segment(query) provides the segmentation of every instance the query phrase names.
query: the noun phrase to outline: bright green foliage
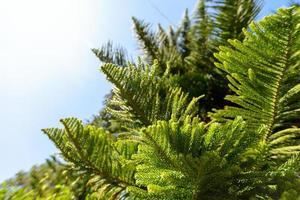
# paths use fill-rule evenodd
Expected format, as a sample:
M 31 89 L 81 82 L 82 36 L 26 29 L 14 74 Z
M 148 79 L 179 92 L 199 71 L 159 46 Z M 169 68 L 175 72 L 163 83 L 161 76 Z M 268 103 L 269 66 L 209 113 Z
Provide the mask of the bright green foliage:
M 124 191 L 128 185 L 134 184 L 134 180 L 133 177 L 135 168 L 133 163 L 126 159 L 131 159 L 131 155 L 136 151 L 136 144 L 133 142 L 128 142 L 118 141 L 116 137 L 103 129 L 90 126 L 83 126 L 82 122 L 74 118 L 69 118 L 60 121 L 64 125 L 64 129 L 51 128 L 43 130 L 59 149 L 66 160 L 73 163 L 74 167 L 81 171 L 83 173 L 89 174 L 90 178 L 89 184 L 93 185 L 93 190 L 97 192 L 97 198 L 105 198 L 103 197 L 111 198 L 121 198 L 125 195 Z
M 124 190 L 129 186 L 142 189 L 145 187 L 136 185 L 134 177 L 135 165 L 138 161 L 131 160 L 132 153 L 137 153 L 137 141 L 141 142 L 133 130 L 134 139 L 126 140 L 122 137 L 113 135 L 103 129 L 92 126 L 85 126 L 78 120 L 74 118 L 61 120 L 65 129 L 44 129 L 44 131 L 60 150 L 65 159 L 73 164 L 75 168 L 83 172 L 90 174 L 90 180 L 88 184 L 93 186 L 93 191 L 97 191 L 92 196 L 98 195 L 97 198 L 122 198 L 128 194 Z M 150 125 L 161 119 L 171 119 L 180 123 L 188 116 L 193 115 L 197 111 L 195 105 L 197 98 L 188 104 L 187 97 L 179 88 L 169 88 L 168 91 L 164 91 L 165 87 L 160 78 L 154 75 L 155 66 L 145 68 L 130 66 L 123 68 L 109 64 L 102 66 L 102 71 L 107 75 L 108 79 L 115 83 L 119 90 L 114 92 L 119 99 L 112 98 L 114 104 L 118 103 L 118 107 L 124 109 L 115 111 L 118 113 L 122 112 L 121 119 L 125 122 L 138 120 L 140 125 L 145 126 Z M 158 92 L 164 92 L 167 97 L 162 101 Z M 155 104 L 152 104 L 148 99 L 153 100 L 151 94 L 154 94 Z M 147 115 L 151 116 L 148 118 L 142 118 Z M 113 109 L 109 110 L 114 114 Z M 143 91 L 138 94 L 137 91 Z M 131 81 L 129 82 L 129 76 Z
M 239 106 L 229 106 L 222 110 L 217 111 L 217 113 L 212 115 L 215 119 L 227 119 L 233 118 L 238 115 L 242 116 L 247 122 L 247 128 L 251 130 L 256 130 L 262 123 L 265 128 L 265 140 L 274 158 L 298 153 L 300 149 L 299 140 L 300 130 L 299 126 L 300 112 L 300 78 L 299 74 L 300 64 L 299 50 L 300 42 L 299 25 L 300 27 L 300 15 L 299 8 L 293 7 L 289 9 L 280 9 L 276 15 L 266 18 L 258 23 L 251 23 L 249 32 L 245 31 L 246 38 L 243 43 L 236 40 L 229 40 L 235 49 L 231 49 L 227 47 L 221 47 L 221 52 L 215 55 L 223 64 L 216 65 L 227 72 L 230 83 L 230 88 L 237 94 L 225 98 Z
M 180 29 L 166 32 L 160 26 L 158 34 L 151 33 L 147 24 L 134 19 L 138 37 L 145 54 L 145 60 L 132 64 L 126 61 L 125 57 L 114 55 L 112 46 L 94 51 L 101 61 L 115 62 L 112 64 L 104 64 L 100 69 L 115 86 L 112 97 L 108 101 L 106 111 L 109 119 L 114 119 L 123 126 L 122 131 L 110 132 L 106 129 L 91 125 L 84 125 L 79 119 L 69 118 L 61 120 L 64 128 L 52 128 L 43 130 L 55 144 L 78 177 L 75 183 L 80 183 L 78 189 L 83 195 L 78 199 L 133 199 L 166 200 L 207 199 L 211 200 L 266 199 L 300 199 L 300 159 L 299 155 L 300 83 L 299 47 L 300 15 L 299 7 L 295 6 L 287 9 L 281 9 L 274 15 L 252 24 L 241 34 L 241 24 L 247 25 L 257 13 L 260 7 L 260 1 L 225 1 L 213 1 L 214 8 L 218 11 L 216 15 L 209 15 L 205 1 L 200 1 L 195 18 L 199 22 L 195 26 L 186 13 Z M 218 68 L 228 74 L 229 88 L 236 94 L 225 97 L 233 104 L 210 114 L 212 120 L 208 123 L 202 120 L 197 109 L 198 98 L 194 98 L 190 101 L 189 94 L 184 92 L 186 86 L 198 86 L 191 77 L 195 75 L 208 85 L 217 84 L 216 79 L 221 74 L 212 66 L 213 60 L 212 55 L 216 50 L 216 44 L 225 44 L 230 35 L 244 41 L 228 40 L 232 47 L 220 47 L 221 52 L 215 55 L 220 62 L 216 64 Z M 52 185 L 48 175 L 46 179 L 32 177 L 33 184 L 23 184 L 31 188 L 21 187 L 13 191 L 12 198 L 35 199 L 44 198 L 67 199 L 74 194 L 73 189 L 59 184 Z M 0 189 L 0 197 L 10 195 L 12 187 L 3 185 Z M 46 183 L 45 191 L 36 183 Z M 185 85 L 179 81 L 182 77 L 190 85 Z M 204 92 L 210 99 L 215 94 Z M 199 67 L 198 72 L 190 74 Z
M 188 118 L 182 124 L 172 121 L 167 122 L 163 121 L 149 127 L 142 132 L 144 143 L 139 146 L 139 153 L 135 158 L 142 161 L 141 165 L 137 167 L 136 179 L 138 184 L 147 185 L 148 193 L 134 189 L 132 192 L 142 199 L 213 199 L 217 198 L 221 199 L 230 198 L 229 194 L 225 192 L 230 186 L 230 181 L 226 180 L 228 177 L 232 176 L 235 171 L 239 171 L 234 166 L 227 163 L 225 157 L 238 152 L 226 152 L 232 150 L 231 148 L 234 143 L 229 140 L 236 137 L 240 139 L 244 136 L 240 132 L 243 125 L 239 119 L 233 124 L 222 127 L 218 124 L 214 124 L 207 131 L 204 124 L 199 122 L 198 118 Z M 237 139 L 235 146 L 239 141 Z M 240 151 L 237 153 L 244 153 Z
M 56 186 L 54 190 L 53 188 L 54 191 L 49 192 L 45 192 L 44 196 L 38 196 L 35 192 L 35 190 L 30 190 L 28 191 L 24 189 L 16 189 L 16 191 L 12 191 L 11 193 L 10 189 L 4 188 L 0 189 L 0 198 L 2 199 L 17 200 L 30 200 L 34 199 L 39 200 L 45 199 L 50 200 L 54 199 L 59 200 L 67 200 L 71 199 L 70 196 L 72 196 L 70 192 L 69 187 L 66 185 L 62 185 L 64 186 Z M 3 191 L 5 193 L 1 194 Z
M 121 68 L 112 64 L 106 64 L 101 67 L 102 72 L 106 75 L 108 80 L 113 83 L 115 87 L 113 91 L 114 95 L 107 104 L 107 108 L 111 114 L 124 123 L 138 125 L 145 125 L 147 126 L 152 124 L 159 120 L 167 120 L 171 118 L 175 118 L 179 120 L 189 114 L 193 114 L 197 113 L 197 109 L 195 105 L 199 98 L 194 98 L 189 104 L 187 94 L 183 93 L 180 88 L 173 88 L 169 86 L 168 81 L 169 72 L 166 70 L 162 77 L 157 76 L 158 62 L 151 66 L 140 64 L 139 62 L 138 66 L 130 65 L 124 68 Z
M 44 131 L 61 151 L 66 160 L 72 163 L 74 168 L 87 175 L 93 192 L 89 198 L 104 199 L 213 199 L 219 200 L 232 199 L 297 199 L 300 195 L 298 174 L 300 169 L 298 150 L 299 130 L 299 75 L 299 8 L 280 9 L 277 14 L 251 25 L 249 31 L 244 31 L 246 36 L 243 42 L 232 40 L 233 48 L 221 47 L 221 52 L 215 56 L 223 63 L 216 65 L 229 74 L 230 87 L 236 94 L 226 98 L 236 104 L 211 114 L 214 121 L 207 124 L 196 115 L 196 98 L 189 103 L 187 95 L 178 88 L 173 88 L 172 81 L 169 77 L 171 68 L 167 67 L 165 72 L 158 72 L 159 61 L 150 66 L 141 62 L 136 65 L 130 64 L 123 68 L 110 64 L 103 65 L 101 69 L 110 81 L 115 85 L 114 96 L 109 103 L 108 111 L 126 126 L 128 133 L 120 134 L 112 134 L 102 128 L 82 124 L 79 120 L 72 118 L 62 120 L 65 129 L 45 129 Z
M 34 199 L 73 199 L 84 198 L 86 195 L 86 187 L 82 187 L 85 181 L 84 177 L 80 177 L 81 179 L 76 179 L 72 172 L 68 171 L 67 166 L 58 161 L 54 156 L 52 159 L 48 159 L 46 163 L 42 165 L 38 166 L 34 166 L 28 173 L 19 172 L 14 179 L 8 180 L 0 186 L 0 199 L 8 199 L 12 200 L 27 199 L 29 200 Z
M 147 128 L 142 131 L 143 142 L 139 147 L 139 154 L 135 155 L 135 159 L 143 163 L 137 167 L 136 179 L 138 184 L 147 186 L 148 192 L 134 188 L 128 190 L 141 199 L 248 199 L 251 197 L 260 197 L 264 198 L 275 197 L 284 190 L 283 185 L 279 185 L 280 181 L 284 182 L 288 178 L 293 178 L 295 170 L 299 170 L 299 157 L 293 157 L 284 164 L 265 168 L 269 161 L 265 160 L 266 152 L 256 150 L 264 136 L 261 131 L 253 133 L 245 131 L 245 122 L 240 118 L 222 125 L 215 123 L 207 127 L 196 118 L 188 118 L 182 124 L 172 121 L 167 122 L 163 121 Z

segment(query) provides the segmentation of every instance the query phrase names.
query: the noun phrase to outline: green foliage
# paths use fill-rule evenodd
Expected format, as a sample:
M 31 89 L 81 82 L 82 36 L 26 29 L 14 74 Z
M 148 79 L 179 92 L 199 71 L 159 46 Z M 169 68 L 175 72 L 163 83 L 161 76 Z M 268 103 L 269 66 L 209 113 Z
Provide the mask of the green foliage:
M 86 189 L 87 188 L 83 187 L 85 179 L 82 176 L 81 179 L 77 179 L 78 175 L 68 170 L 67 166 L 59 161 L 55 157 L 51 157 L 51 159 L 48 159 L 45 164 L 38 166 L 34 166 L 28 173 L 22 172 L 18 173 L 15 178 L 8 180 L 0 186 L 0 199 L 9 199 L 11 200 L 28 199 L 78 199 L 86 197 Z
M 293 7 L 289 9 L 280 9 L 276 15 L 266 18 L 259 23 L 251 23 L 249 32 L 245 31 L 246 38 L 243 43 L 236 40 L 229 41 L 234 48 L 225 47 L 221 47 L 221 52 L 215 55 L 222 63 L 216 65 L 227 72 L 230 83 L 229 87 L 237 94 L 228 96 L 225 98 L 238 106 L 228 106 L 224 110 L 220 110 L 211 116 L 216 119 L 228 119 L 233 118 L 238 115 L 242 116 L 247 122 L 247 129 L 254 130 L 262 124 L 265 126 L 265 139 L 274 158 L 291 155 L 300 151 L 299 140 L 300 129 L 298 128 L 299 124 L 300 112 L 299 108 L 300 88 L 300 80 L 299 73 L 300 65 L 299 48 L 300 44 L 299 29 L 299 9 Z
M 175 199 L 179 200 L 194 199 L 224 200 L 231 199 L 300 199 L 299 117 L 300 79 L 299 51 L 300 11 L 297 5 L 287 9 L 281 9 L 274 15 L 252 24 L 241 33 L 242 27 L 248 25 L 260 9 L 260 1 L 226 1 L 211 1 L 213 13 L 208 12 L 207 2 L 200 1 L 193 22 L 186 13 L 180 28 L 176 31 L 171 27 L 168 33 L 160 26 L 158 33 L 150 32 L 149 25 L 134 18 L 135 28 L 146 58 L 135 63 L 125 62 L 125 56 L 114 56 L 112 46 L 94 51 L 101 61 L 115 62 L 102 65 L 101 70 L 114 85 L 113 95 L 107 100 L 106 118 L 116 120 L 122 127 L 110 133 L 110 128 L 84 124 L 76 118 L 62 119 L 63 128 L 43 129 L 44 133 L 52 140 L 68 163 L 68 168 L 79 177 L 81 190 L 84 199 Z M 4 184 L 0 189 L 0 197 L 11 195 L 17 198 L 44 199 L 46 194 L 53 195 L 57 198 L 67 199 L 75 193 L 71 188 L 51 182 L 31 174 L 31 183 L 15 189 Z M 224 105 L 222 100 L 216 99 L 220 104 L 215 104 L 215 89 L 225 89 L 221 96 L 227 92 L 225 86 L 217 86 L 224 81 L 222 73 L 226 73 L 232 93 L 225 98 L 232 104 L 210 113 L 211 121 L 206 118 L 207 105 L 192 92 L 201 79 L 210 88 L 204 91 L 199 88 L 211 101 L 212 105 L 218 108 Z M 237 39 L 229 41 L 231 47 L 220 47 L 220 52 L 214 55 L 221 63 L 215 63 L 218 69 L 213 68 L 213 53 L 218 49 L 217 44 L 227 45 L 227 39 L 232 36 Z M 46 193 L 37 183 L 46 183 Z M 199 105 L 204 107 L 198 112 Z M 221 82 L 216 80 L 221 77 Z
M 101 67 L 102 72 L 106 75 L 108 80 L 113 83 L 115 87 L 113 91 L 114 96 L 110 100 L 107 105 L 106 109 L 121 122 L 131 124 L 129 127 L 143 125 L 147 126 L 152 124 L 159 120 L 167 120 L 171 118 L 175 118 L 177 119 L 184 118 L 187 114 L 196 113 L 197 109 L 194 105 L 198 100 L 200 98 L 195 98 L 188 104 L 188 96 L 182 92 L 180 88 L 172 88 L 168 82 L 168 78 L 169 74 L 168 69 L 161 77 L 157 76 L 158 62 L 151 66 L 140 64 L 139 62 L 138 66 L 130 65 L 124 68 L 121 68 L 115 65 L 110 64 L 106 64 Z
M 105 99 L 103 103 L 106 107 L 100 111 L 98 115 L 94 115 L 92 119 L 88 122 L 91 126 L 92 125 L 99 127 L 102 127 L 112 133 L 117 133 L 124 132 L 125 130 L 121 122 L 113 115 L 108 111 L 110 110 L 106 108 L 109 104 L 109 103 L 115 94 L 112 91 L 104 97 Z M 120 110 L 121 108 L 117 106 L 110 105 L 111 108 L 110 109 L 116 110 Z
M 128 132 L 123 134 L 112 134 L 101 128 L 89 125 L 85 126 L 77 119 L 71 118 L 62 120 L 65 129 L 45 129 L 44 131 L 61 151 L 66 160 L 72 163 L 74 168 L 89 176 L 89 183 L 93 187 L 91 197 L 98 199 L 221 199 L 281 199 L 298 198 L 300 194 L 298 176 L 300 168 L 298 151 L 299 101 L 299 49 L 299 7 L 279 10 L 277 14 L 266 18 L 258 23 L 253 23 L 248 31 L 244 31 L 246 37 L 243 42 L 231 40 L 232 48 L 221 46 L 221 52 L 215 56 L 222 62 L 215 64 L 227 73 L 231 88 L 236 94 L 227 97 L 234 105 L 210 114 L 214 121 L 208 123 L 202 122 L 197 114 L 196 99 L 189 103 L 187 94 L 172 85 L 171 68 L 167 65 L 165 73 L 157 72 L 160 66 L 158 61 L 151 65 L 140 62 L 136 65 L 132 64 L 122 68 L 112 64 L 104 64 L 101 69 L 110 81 L 115 85 L 114 96 L 108 104 L 108 111 L 126 126 Z
M 220 1 L 213 1 L 213 7 L 218 11 L 215 17 L 215 21 L 217 29 L 215 30 L 216 34 L 219 39 L 218 40 L 217 46 L 227 44 L 227 40 L 235 38 L 236 39 L 241 40 L 244 38 L 244 34 L 242 33 L 242 29 L 248 26 L 254 19 L 256 15 L 260 12 L 262 5 L 262 0 L 222 0 Z
M 151 62 L 152 61 L 157 57 L 158 48 L 157 45 L 155 38 L 155 34 L 154 33 L 150 31 L 150 25 L 141 21 L 134 17 L 132 19 L 137 37 L 140 42 L 140 46 L 143 50 L 144 54 L 146 60 Z
M 230 186 L 230 181 L 226 180 L 228 176 L 232 176 L 231 172 L 237 170 L 233 166 L 226 163 L 226 159 L 223 159 L 233 143 L 230 141 L 231 137 L 241 137 L 240 128 L 235 127 L 235 131 L 228 127 L 222 127 L 217 124 L 212 125 L 208 130 L 205 127 L 204 123 L 200 123 L 198 118 L 193 118 L 187 117 L 183 124 L 170 120 L 169 122 L 163 121 L 144 129 L 142 135 L 145 142 L 139 146 L 139 154 L 135 157 L 143 163 L 137 167 L 136 179 L 138 184 L 147 185 L 148 193 L 133 190 L 133 193 L 142 199 L 200 199 L 198 198 L 207 199 L 221 198 L 225 199 L 231 197 L 226 193 L 223 192 Z M 232 124 L 228 126 L 243 126 L 237 121 L 235 125 Z M 228 132 L 231 131 L 231 136 L 226 138 Z
M 200 123 L 198 118 L 193 118 L 187 117 L 183 124 L 170 120 L 169 122 L 163 121 L 142 130 L 143 143 L 139 146 L 139 150 L 138 154 L 134 156 L 141 163 L 137 168 L 136 176 L 137 184 L 147 186 L 147 191 L 129 187 L 129 191 L 139 199 L 237 199 L 262 198 L 266 199 L 271 198 L 277 199 L 284 190 L 288 181 L 297 180 L 295 176 L 300 166 L 298 157 L 292 157 L 281 165 L 275 165 L 267 161 L 268 152 L 264 148 L 258 149 L 261 145 L 264 135 L 262 131 L 258 130 L 253 133 L 245 130 L 246 123 L 239 117 L 235 121 L 230 121 L 225 124 L 214 123 L 209 126 L 205 126 L 204 123 Z
M 134 163 L 126 159 L 131 159 L 131 155 L 136 151 L 135 142 L 128 142 L 118 141 L 116 137 L 103 129 L 91 126 L 83 126 L 82 122 L 74 118 L 68 118 L 60 121 L 64 125 L 64 129 L 52 128 L 43 130 L 54 143 L 61 152 L 65 159 L 73 164 L 75 168 L 83 173 L 89 174 L 89 184 L 93 185 L 93 191 L 97 191 L 97 198 L 105 198 L 103 197 L 111 198 L 121 198 L 125 195 L 124 191 L 128 185 L 134 184 L 133 173 L 134 175 Z
M 113 43 L 110 41 L 108 41 L 107 44 L 103 45 L 100 49 L 92 49 L 92 51 L 101 62 L 108 63 L 113 63 L 120 66 L 126 66 L 128 59 L 127 54 L 125 49 L 120 46 L 116 47 L 113 47 Z
M 168 78 L 171 82 L 173 87 L 179 87 L 188 94 L 189 101 L 204 94 L 204 96 L 198 103 L 198 112 L 204 121 L 208 121 L 207 112 L 214 108 L 222 108 L 228 103 L 222 99 L 231 92 L 227 86 L 227 81 L 225 77 L 214 65 L 215 58 L 212 54 L 218 51 L 218 45 L 223 44 L 227 44 L 227 39 L 234 38 L 242 39 L 244 36 L 242 32 L 242 28 L 247 26 L 255 17 L 261 9 L 261 1 L 257 0 L 211 1 L 199 0 L 198 4 L 191 18 L 186 10 L 182 21 L 178 28 L 170 27 L 168 31 L 158 24 L 158 31 L 152 31 L 150 24 L 133 17 L 133 22 L 136 38 L 140 47 L 143 61 L 150 65 L 156 63 L 158 67 L 156 71 L 157 75 L 162 76 L 169 66 L 170 73 Z M 127 66 L 128 61 L 125 50 L 121 47 L 113 48 L 111 41 L 99 49 L 92 49 L 96 56 L 104 63 L 112 63 L 119 66 Z M 118 119 L 111 115 L 105 107 L 98 115 L 93 117 L 91 123 L 97 125 L 103 125 L 109 130 L 116 132 L 123 132 L 122 123 Z M 117 96 L 112 93 L 104 104 L 111 102 L 110 98 Z M 121 110 L 116 105 L 113 110 Z
M 229 91 L 226 85 L 226 80 L 222 73 L 214 67 L 214 58 L 213 53 L 217 52 L 219 44 L 227 44 L 227 39 L 243 39 L 242 28 L 248 26 L 261 9 L 261 1 L 257 0 L 239 0 L 209 1 L 200 0 L 196 10 L 192 19 L 190 19 L 186 10 L 183 20 L 177 29 L 170 27 L 168 33 L 159 25 L 157 33 L 150 30 L 150 25 L 140 20 L 133 18 L 136 36 L 140 45 L 146 61 L 151 64 L 156 59 L 161 69 L 157 72 L 162 74 L 169 64 L 173 82 L 176 86 L 181 87 L 185 92 L 189 93 L 190 98 L 199 96 L 205 93 L 205 97 L 200 101 L 199 108 L 199 113 L 203 119 L 207 119 L 205 114 L 213 108 L 221 108 L 226 104 L 223 98 Z

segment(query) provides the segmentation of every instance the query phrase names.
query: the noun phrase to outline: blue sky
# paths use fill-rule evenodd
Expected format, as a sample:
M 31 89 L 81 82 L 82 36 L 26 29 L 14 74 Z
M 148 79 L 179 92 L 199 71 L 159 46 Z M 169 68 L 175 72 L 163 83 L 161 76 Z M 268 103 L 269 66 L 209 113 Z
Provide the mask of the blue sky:
M 28 170 L 32 165 L 41 163 L 50 155 L 57 151 L 47 137 L 41 133 L 40 128 L 57 126 L 60 118 L 73 116 L 87 120 L 101 108 L 104 95 L 108 93 L 111 86 L 99 71 L 100 63 L 89 50 L 94 47 L 98 47 L 109 39 L 127 48 L 130 54 L 135 55 L 139 52 L 132 32 L 131 15 L 157 25 L 158 21 L 165 26 L 169 25 L 169 20 L 176 25 L 181 18 L 185 8 L 193 9 L 196 0 L 150 0 L 38 0 L 1 0 L 0 7 L 0 101 L 0 121 L 1 125 L 0 140 L 0 155 L 1 159 L 0 172 L 0 181 L 10 177 L 20 170 Z M 265 6 L 258 18 L 271 13 L 281 6 L 288 5 L 288 0 L 265 0 Z M 168 21 L 159 13 L 153 4 L 157 6 L 164 15 L 168 16 Z

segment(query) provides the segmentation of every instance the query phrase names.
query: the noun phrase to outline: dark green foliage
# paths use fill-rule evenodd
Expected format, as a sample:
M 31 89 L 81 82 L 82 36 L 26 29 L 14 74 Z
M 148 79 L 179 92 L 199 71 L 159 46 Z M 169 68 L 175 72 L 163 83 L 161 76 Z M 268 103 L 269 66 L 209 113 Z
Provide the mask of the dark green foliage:
M 206 120 L 206 113 L 212 108 L 222 108 L 225 104 L 223 97 L 229 93 L 225 78 L 214 66 L 214 60 L 213 53 L 217 51 L 219 44 L 225 44 L 228 39 L 232 38 L 243 39 L 242 28 L 247 26 L 259 12 L 261 7 L 261 2 L 252 0 L 216 1 L 208 2 L 201 0 L 198 4 L 197 8 L 192 19 L 188 17 L 187 11 L 179 28 L 175 31 L 171 26 L 168 34 L 160 25 L 157 34 L 155 38 L 155 33 L 149 30 L 149 25 L 134 18 L 134 25 L 137 38 L 148 61 L 152 63 L 155 58 L 162 69 L 158 72 L 163 73 L 168 63 L 171 68 L 170 70 L 174 84 L 180 87 L 192 97 L 196 97 L 205 94 L 205 98 L 200 101 L 199 111 L 202 117 Z
M 217 29 L 216 28 L 215 33 L 219 39 L 218 40 L 217 46 L 222 45 L 226 45 L 228 39 L 234 39 L 243 40 L 244 36 L 241 30 L 246 27 L 253 21 L 255 17 L 260 11 L 262 4 L 262 0 L 221 0 L 216 1 L 212 1 L 215 3 L 211 6 L 217 10 L 217 14 L 214 16 Z
M 191 49 L 190 51 L 189 46 L 191 43 L 191 38 L 188 37 L 190 30 L 191 26 L 191 22 L 188 11 L 187 9 L 184 14 L 184 16 L 180 26 L 180 30 L 178 38 L 178 47 L 179 51 L 183 58 L 186 58 L 189 54 L 190 56 Z
M 112 42 L 109 41 L 108 43 L 104 45 L 99 49 L 92 49 L 92 50 L 98 59 L 103 63 L 112 63 L 120 67 L 126 67 L 128 64 L 128 57 L 125 49 L 120 46 L 116 47 L 114 47 Z M 89 124 L 96 125 L 94 126 L 102 127 L 108 130 L 113 133 L 123 132 L 125 130 L 124 129 L 119 121 L 106 109 L 106 106 L 108 103 L 115 95 L 112 91 L 104 97 L 105 99 L 103 103 L 104 107 L 104 109 L 101 110 L 98 115 L 93 116 L 92 120 L 89 121 Z M 115 110 L 121 109 L 118 107 L 114 107 Z
M 91 119 L 88 123 L 91 125 L 97 126 L 98 127 L 102 127 L 112 133 L 118 133 L 123 132 L 126 130 L 123 126 L 121 122 L 113 114 L 109 112 L 109 109 L 107 109 L 107 105 L 108 106 L 110 101 L 114 98 L 115 95 L 112 90 L 111 92 L 104 97 L 105 99 L 103 103 L 105 106 L 99 113 L 98 115 L 93 116 L 92 121 Z M 120 110 L 121 108 L 117 106 L 110 105 L 110 109 L 116 110 Z
M 195 11 L 192 18 L 190 18 L 187 9 L 179 27 L 175 29 L 171 26 L 167 32 L 160 24 L 156 33 L 151 30 L 150 24 L 133 17 L 134 31 L 143 56 L 143 61 L 151 65 L 156 61 L 158 68 L 156 71 L 157 75 L 162 76 L 169 66 L 169 83 L 174 87 L 180 87 L 184 92 L 188 93 L 190 101 L 194 97 L 205 96 L 199 101 L 198 108 L 198 112 L 203 119 L 208 121 L 207 112 L 214 108 L 223 108 L 227 103 L 223 99 L 230 91 L 227 86 L 227 81 L 225 77 L 214 65 L 215 60 L 213 53 L 218 52 L 218 44 L 224 44 L 227 39 L 232 38 L 243 39 L 242 28 L 247 26 L 258 13 L 261 7 L 261 1 L 245 0 L 240 0 L 233 4 L 232 1 L 209 1 L 199 0 Z M 125 50 L 121 47 L 113 48 L 111 41 L 99 49 L 92 50 L 102 63 L 113 63 L 119 66 L 127 66 L 128 62 L 128 58 Z M 115 94 L 111 93 L 107 98 L 104 104 L 104 109 L 100 112 L 98 116 L 94 116 L 90 123 L 97 125 L 103 125 L 108 129 L 114 132 L 120 132 L 124 131 L 122 124 L 114 116 L 110 114 L 106 108 L 107 103 L 111 102 L 111 98 L 117 98 Z M 120 110 L 118 106 L 114 106 L 114 110 Z
M 244 36 L 242 32 L 242 28 L 247 26 L 253 20 L 260 10 L 261 6 L 261 1 L 257 0 L 240 0 L 208 1 L 200 0 L 192 18 L 189 17 L 187 9 L 179 28 L 170 27 L 168 31 L 159 25 L 157 33 L 151 30 L 150 24 L 133 17 L 134 30 L 143 56 L 143 61 L 151 65 L 156 61 L 158 64 L 157 74 L 161 77 L 169 65 L 170 69 L 170 78 L 174 87 L 181 87 L 183 91 L 188 93 L 190 98 L 206 95 L 203 99 L 199 101 L 199 113 L 204 120 L 208 120 L 207 116 L 207 112 L 214 108 L 221 108 L 227 103 L 223 99 L 225 95 L 230 93 L 227 84 L 226 78 L 214 65 L 215 60 L 213 53 L 218 52 L 218 45 L 227 43 L 227 39 L 242 39 Z M 110 42 L 106 47 L 102 47 L 96 54 L 100 60 L 107 63 L 111 61 L 116 64 L 121 65 L 114 61 L 113 57 L 118 57 L 119 51 L 113 50 L 109 51 L 111 48 Z M 105 57 L 110 59 L 103 59 L 103 53 Z M 117 55 L 113 56 L 116 51 Z
M 113 47 L 113 43 L 110 41 L 99 49 L 92 49 L 93 52 L 100 61 L 106 63 L 113 63 L 120 66 L 126 66 L 128 59 L 127 54 L 125 49 L 120 46 L 116 47 Z
M 132 19 L 137 37 L 140 42 L 140 46 L 143 50 L 145 58 L 148 62 L 150 62 L 157 57 L 158 48 L 157 45 L 155 38 L 155 34 L 154 33 L 150 31 L 150 25 L 133 17 Z

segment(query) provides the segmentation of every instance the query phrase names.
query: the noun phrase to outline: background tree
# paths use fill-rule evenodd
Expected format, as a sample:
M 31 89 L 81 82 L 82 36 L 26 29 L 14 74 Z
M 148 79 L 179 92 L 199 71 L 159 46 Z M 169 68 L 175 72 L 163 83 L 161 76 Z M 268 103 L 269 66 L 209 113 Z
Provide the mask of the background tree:
M 152 31 L 149 24 L 143 21 L 133 17 L 134 30 L 139 46 L 142 51 L 142 61 L 150 65 L 156 60 L 161 69 L 157 72 L 160 77 L 169 64 L 170 68 L 170 79 L 173 85 L 180 87 L 189 94 L 189 98 L 197 97 L 201 95 L 206 95 L 199 102 L 198 108 L 200 116 L 205 120 L 209 120 L 206 113 L 213 108 L 222 108 L 229 103 L 223 99 L 230 91 L 227 86 L 227 80 L 221 71 L 214 66 L 215 59 L 213 54 L 217 52 L 219 45 L 226 45 L 228 39 L 238 39 L 242 40 L 244 36 L 241 29 L 248 26 L 251 21 L 255 18 L 261 9 L 262 5 L 262 1 L 258 0 L 234 0 L 212 1 L 199 0 L 192 17 L 190 17 L 186 9 L 183 19 L 178 27 L 174 27 L 170 26 L 168 31 L 165 30 L 160 24 L 156 32 Z M 120 47 L 113 48 L 110 42 L 99 49 L 93 49 L 93 51 L 102 63 L 114 63 L 121 66 L 126 66 L 126 52 Z M 105 107 L 101 115 L 93 120 L 98 121 L 101 116 L 105 116 Z M 122 58 L 118 63 L 118 57 Z
M 88 180 L 86 176 L 75 171 L 70 170 L 70 167 L 66 165 L 67 164 L 60 161 L 55 157 L 53 156 L 49 159 L 47 159 L 45 163 L 41 165 L 32 167 L 29 172 L 21 172 L 17 173 L 15 177 L 4 182 L 0 187 L 0 199 L 29 199 L 27 200 L 36 199 L 79 199 L 86 199 L 86 198 L 90 192 L 86 184 Z

